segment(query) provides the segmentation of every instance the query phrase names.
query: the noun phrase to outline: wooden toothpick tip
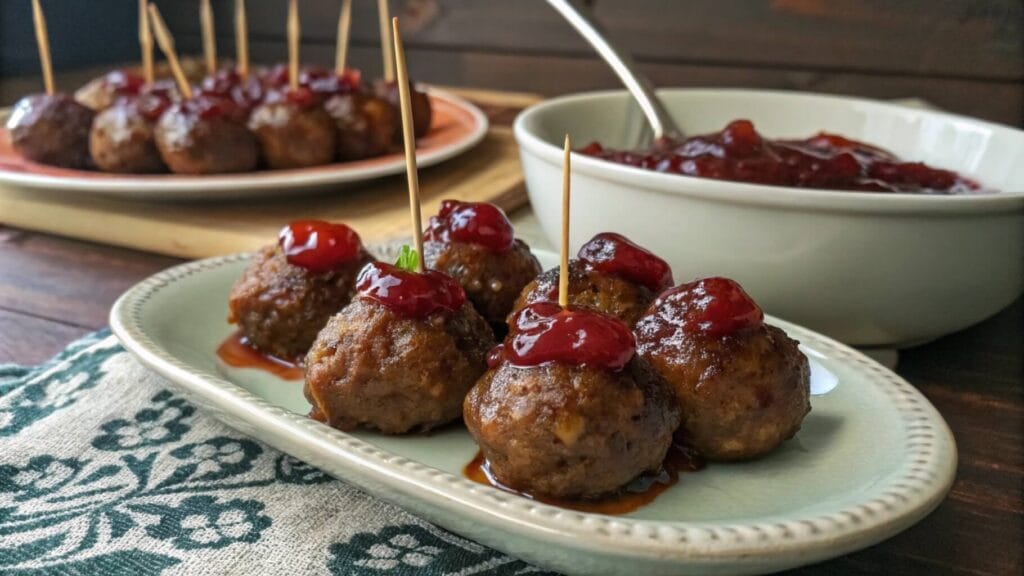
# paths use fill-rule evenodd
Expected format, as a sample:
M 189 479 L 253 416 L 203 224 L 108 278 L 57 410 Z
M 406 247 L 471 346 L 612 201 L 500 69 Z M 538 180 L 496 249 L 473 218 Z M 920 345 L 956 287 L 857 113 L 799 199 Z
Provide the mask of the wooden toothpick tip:
M 351 18 L 352 0 L 342 0 L 341 8 L 338 23 L 336 47 L 335 68 L 336 75 L 340 76 L 345 73 L 350 29 L 351 25 Z
M 157 43 L 167 59 L 180 91 L 185 99 L 192 99 L 193 96 L 191 86 L 182 68 L 176 52 L 173 38 L 164 22 L 158 9 L 153 3 L 148 4 L 149 18 Z
M 392 26 L 395 60 L 395 68 L 399 90 L 402 127 L 407 173 L 413 237 L 416 252 L 419 256 L 418 271 L 423 272 L 424 268 L 423 263 L 424 257 L 423 250 L 422 227 L 416 155 L 416 146 L 414 134 L 410 92 L 404 50 L 401 39 L 398 18 L 393 18 Z
M 52 69 L 52 64 L 46 22 L 39 0 L 32 0 L 32 7 L 35 33 L 46 93 L 50 95 L 54 94 L 55 90 Z
M 249 73 L 248 29 L 245 0 L 235 0 L 235 24 L 236 58 L 237 72 L 242 80 L 247 80 Z
M 299 56 L 300 26 L 298 7 L 298 0 L 290 0 L 287 25 L 289 60 L 289 86 L 291 90 L 297 90 L 299 86 Z
M 200 9 L 200 19 L 204 57 L 208 74 L 212 75 L 216 73 L 217 69 L 216 41 L 215 37 L 214 18 L 210 0 L 201 0 Z
M 378 11 L 382 50 L 383 74 L 383 79 L 387 82 L 394 82 L 396 78 L 396 64 L 392 46 L 392 27 L 389 12 L 388 0 L 378 0 Z
M 564 144 L 563 173 L 562 206 L 561 249 L 558 304 L 563 308 L 568 307 L 569 278 L 569 233 L 570 211 L 571 141 L 570 136 L 566 133 Z
M 151 86 L 155 80 L 153 53 L 153 39 L 148 15 L 147 4 L 147 0 L 139 0 L 138 7 L 139 30 L 138 31 L 144 80 L 147 86 Z

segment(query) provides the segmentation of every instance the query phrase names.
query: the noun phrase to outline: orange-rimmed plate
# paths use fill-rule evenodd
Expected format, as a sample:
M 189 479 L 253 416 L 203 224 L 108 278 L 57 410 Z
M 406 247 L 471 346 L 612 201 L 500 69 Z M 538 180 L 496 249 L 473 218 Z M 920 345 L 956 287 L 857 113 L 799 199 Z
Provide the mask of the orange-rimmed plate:
M 0 127 L 0 186 L 43 189 L 68 193 L 100 195 L 142 200 L 153 199 L 187 199 L 191 200 L 269 197 L 336 188 L 405 172 L 403 154 L 396 153 L 360 161 L 340 163 L 294 170 L 265 170 L 236 174 L 193 176 L 167 174 L 153 175 L 128 175 L 62 168 L 35 163 L 25 159 L 12 148 L 7 130 Z M 488 120 L 481 110 L 469 102 L 450 93 L 434 88 L 427 88 L 433 109 L 432 131 L 418 141 L 417 158 L 419 167 L 435 165 L 467 151 L 482 140 L 488 130 Z

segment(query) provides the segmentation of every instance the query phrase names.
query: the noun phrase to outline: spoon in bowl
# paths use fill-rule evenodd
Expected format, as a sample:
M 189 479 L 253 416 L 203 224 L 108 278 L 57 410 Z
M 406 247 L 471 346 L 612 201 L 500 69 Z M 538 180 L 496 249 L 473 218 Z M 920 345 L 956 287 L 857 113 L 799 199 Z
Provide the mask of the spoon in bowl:
M 550 5 L 557 10 L 598 53 L 609 65 L 625 86 L 639 106 L 649 125 L 655 142 L 665 140 L 681 140 L 683 134 L 655 93 L 652 84 L 643 74 L 636 70 L 635 63 L 631 57 L 614 45 L 600 29 L 599 25 L 577 7 L 572 0 L 547 0 Z M 642 134 L 640 144 L 646 143 L 646 135 Z

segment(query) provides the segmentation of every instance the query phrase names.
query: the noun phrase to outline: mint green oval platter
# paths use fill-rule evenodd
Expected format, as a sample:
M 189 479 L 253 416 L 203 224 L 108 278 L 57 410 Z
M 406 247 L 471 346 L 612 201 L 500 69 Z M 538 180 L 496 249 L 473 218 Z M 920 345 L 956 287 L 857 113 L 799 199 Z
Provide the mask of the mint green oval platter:
M 241 254 L 184 264 L 156 274 L 127 291 L 113 306 L 110 319 L 113 332 L 138 359 L 182 390 L 199 407 L 234 428 L 447 529 L 543 567 L 572 574 L 750 574 L 776 571 L 825 560 L 875 544 L 909 527 L 938 506 L 953 483 L 957 454 L 952 434 L 935 408 L 910 384 L 861 353 L 821 335 L 775 318 L 766 319 L 799 341 L 812 366 L 812 409 L 798 435 L 763 460 L 738 464 L 713 464 L 698 473 L 688 474 L 651 504 L 623 517 L 583 513 L 551 506 L 472 482 L 461 474 L 477 449 L 461 424 L 430 435 L 393 437 L 367 432 L 343 433 L 306 418 L 309 406 L 302 394 L 302 382 L 281 380 L 258 370 L 229 368 L 219 361 L 214 351 L 234 329 L 226 323 L 228 292 L 250 257 Z M 546 266 L 558 261 L 554 253 L 537 254 Z

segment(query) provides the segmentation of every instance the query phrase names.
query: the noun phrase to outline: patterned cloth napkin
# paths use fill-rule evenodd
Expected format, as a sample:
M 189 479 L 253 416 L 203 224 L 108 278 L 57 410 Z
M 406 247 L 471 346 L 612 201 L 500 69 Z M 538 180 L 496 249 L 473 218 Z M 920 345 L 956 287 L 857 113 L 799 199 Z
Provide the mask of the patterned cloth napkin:
M 0 575 L 278 574 L 369 575 L 500 575 L 541 574 L 541 570 L 429 524 L 290 457 L 243 436 L 195 409 L 157 375 L 140 366 L 105 329 L 73 344 L 58 356 L 40 367 L 0 366 Z

